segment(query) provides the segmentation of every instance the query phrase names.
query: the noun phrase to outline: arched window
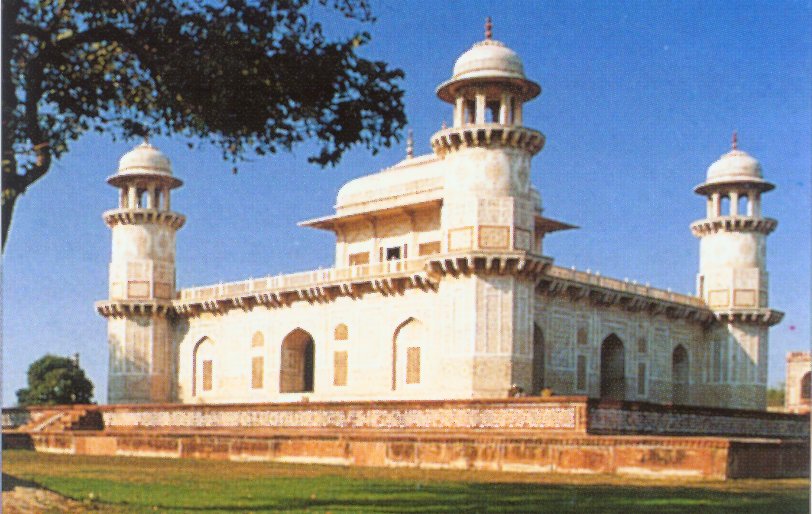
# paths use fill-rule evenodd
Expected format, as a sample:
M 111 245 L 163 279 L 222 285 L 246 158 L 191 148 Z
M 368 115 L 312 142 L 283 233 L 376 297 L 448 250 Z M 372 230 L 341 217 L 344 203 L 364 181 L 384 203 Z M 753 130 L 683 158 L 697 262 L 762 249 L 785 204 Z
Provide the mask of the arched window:
M 146 208 L 146 195 L 147 191 L 145 189 L 141 189 L 139 188 L 136 192 L 136 199 L 137 203 L 136 207 L 141 208 Z
M 214 342 L 210 339 L 204 336 L 196 345 L 193 351 L 192 374 L 192 396 L 197 396 L 204 395 L 208 392 L 214 390 L 214 375 L 215 349 Z
M 722 216 L 729 216 L 731 212 L 730 209 L 730 200 L 729 196 L 726 195 L 721 197 L 720 204 L 721 206 L 720 211 Z
M 486 100 L 486 106 L 485 121 L 488 123 L 499 123 L 500 103 L 498 100 Z
M 809 390 L 812 385 L 810 382 L 811 380 L 811 374 L 812 373 L 808 372 L 803 375 L 801 382 L 800 398 L 803 400 L 809 401 L 812 396 L 812 391 Z
M 616 334 L 611 334 L 601 343 L 600 364 L 600 395 L 602 399 L 621 400 L 625 400 L 625 355 L 623 343 Z
M 545 351 L 544 336 L 542 330 L 538 325 L 534 324 L 533 329 L 533 350 L 532 373 L 532 389 L 531 394 L 538 394 L 545 386 Z
M 301 328 L 297 328 L 288 334 L 283 340 L 281 348 L 280 373 L 280 393 L 299 392 L 314 392 L 314 370 L 315 350 L 314 341 L 311 335 Z
M 425 339 L 425 332 L 423 324 L 414 318 L 409 318 L 397 327 L 393 335 L 392 352 L 392 390 L 396 390 L 401 384 L 419 384 L 421 380 L 421 349 Z
M 739 216 L 748 215 L 749 210 L 748 209 L 748 197 L 745 193 L 745 195 L 740 195 L 738 199 L 737 212 Z
M 673 351 L 672 356 L 672 404 L 684 404 L 688 402 L 689 366 L 689 359 L 687 350 L 681 345 L 677 345 Z
M 264 382 L 264 355 L 261 353 L 264 346 L 264 337 L 262 333 L 258 331 L 253 336 L 251 342 L 252 353 L 251 360 L 251 389 L 259 389 L 263 388 Z
M 343 341 L 348 339 L 348 328 L 346 324 L 341 323 L 336 326 L 334 330 L 334 340 L 338 340 Z
M 588 331 L 586 326 L 582 326 L 578 328 L 576 336 L 577 336 L 577 343 L 580 345 L 588 345 Z

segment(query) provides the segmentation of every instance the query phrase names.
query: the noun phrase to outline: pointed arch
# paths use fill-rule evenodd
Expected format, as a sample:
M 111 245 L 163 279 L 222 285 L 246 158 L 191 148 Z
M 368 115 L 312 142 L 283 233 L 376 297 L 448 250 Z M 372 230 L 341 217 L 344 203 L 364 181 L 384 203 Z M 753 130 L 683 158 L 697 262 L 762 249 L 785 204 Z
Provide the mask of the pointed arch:
M 411 384 L 420 383 L 420 370 L 421 350 L 425 335 L 423 323 L 414 317 L 409 317 L 397 326 L 393 334 L 392 343 L 392 356 L 391 381 L 392 391 L 396 390 L 400 382 Z M 401 354 L 405 354 L 406 365 L 404 367 L 404 376 L 400 380 L 398 371 L 403 359 Z
M 806 372 L 803 376 L 800 382 L 801 386 L 800 393 L 800 399 L 808 402 L 812 396 L 812 391 L 809 389 L 812 385 L 812 372 Z
M 689 356 L 687 351 L 683 345 L 677 345 L 672 352 L 672 404 L 684 404 L 688 402 L 689 366 Z
M 543 331 L 537 324 L 533 324 L 533 346 L 532 369 L 532 387 L 531 394 L 539 394 L 541 390 L 545 388 L 545 344 Z
M 616 334 L 612 333 L 603 340 L 600 351 L 600 396 L 603 399 L 620 400 L 625 400 L 625 351 L 623 342 Z
M 214 388 L 214 383 L 215 345 L 213 340 L 204 335 L 195 345 L 192 354 L 192 396 L 199 396 L 206 393 Z
M 280 382 L 279 389 L 280 393 L 303 392 L 314 392 L 315 343 L 310 333 L 300 328 L 296 328 L 286 335 L 283 339 L 281 347 L 280 370 Z

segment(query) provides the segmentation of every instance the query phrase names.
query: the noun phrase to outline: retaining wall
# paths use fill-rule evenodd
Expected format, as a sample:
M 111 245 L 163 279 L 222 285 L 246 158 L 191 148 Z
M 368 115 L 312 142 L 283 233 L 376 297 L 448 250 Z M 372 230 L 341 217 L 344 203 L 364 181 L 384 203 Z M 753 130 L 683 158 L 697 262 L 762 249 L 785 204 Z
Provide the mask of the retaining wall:
M 350 465 L 576 473 L 608 473 L 662 476 L 692 476 L 708 478 L 809 476 L 809 416 L 687 407 L 667 407 L 640 403 L 591 401 L 583 397 L 555 397 L 478 400 L 216 405 L 128 405 L 45 407 L 3 412 L 3 447 L 76 454 L 275 461 Z

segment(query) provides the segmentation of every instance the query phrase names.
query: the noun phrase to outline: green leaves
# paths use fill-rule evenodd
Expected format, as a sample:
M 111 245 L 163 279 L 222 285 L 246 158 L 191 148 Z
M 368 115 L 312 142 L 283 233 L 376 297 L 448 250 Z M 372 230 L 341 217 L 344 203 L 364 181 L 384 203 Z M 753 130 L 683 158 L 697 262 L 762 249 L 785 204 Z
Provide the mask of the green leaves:
M 260 155 L 288 149 L 307 139 L 315 139 L 322 148 L 308 160 L 323 166 L 336 164 L 348 149 L 360 144 L 374 152 L 395 142 L 406 121 L 403 111 L 402 71 L 384 63 L 366 60 L 356 53 L 371 38 L 364 32 L 330 41 L 324 35 L 320 24 L 311 19 L 313 2 L 362 23 L 373 21 L 368 0 L 216 0 L 208 3 L 195 0 L 76 0 L 72 2 L 20 0 L 3 11 L 3 72 L 12 79 L 3 81 L 3 101 L 4 147 L 25 149 L 46 142 L 50 158 L 87 130 L 105 130 L 115 137 L 179 134 L 220 148 L 224 158 L 236 162 L 250 151 Z M 23 166 L 14 172 L 24 175 L 48 171 Z M 31 182 L 21 179 L 19 193 Z
M 51 405 L 84 404 L 91 403 L 93 394 L 93 385 L 85 375 L 84 371 L 71 359 L 48 354 L 31 364 L 28 371 L 28 388 L 17 390 L 18 402 L 20 406 L 36 405 Z

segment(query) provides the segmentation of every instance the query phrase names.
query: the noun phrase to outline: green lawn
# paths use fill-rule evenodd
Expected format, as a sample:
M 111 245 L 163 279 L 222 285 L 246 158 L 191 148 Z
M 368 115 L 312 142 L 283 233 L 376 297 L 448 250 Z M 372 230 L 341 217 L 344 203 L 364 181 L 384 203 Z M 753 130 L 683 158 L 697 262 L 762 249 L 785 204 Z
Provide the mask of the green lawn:
M 240 463 L 213 461 L 52 455 L 13 450 L 3 452 L 3 472 L 25 480 L 30 480 L 59 493 L 82 501 L 95 495 L 99 511 L 113 505 L 123 512 L 387 512 L 599 512 L 633 514 L 645 512 L 735 512 L 783 514 L 793 512 L 809 512 L 809 480 L 742 480 L 722 482 L 704 482 L 684 479 L 656 480 L 603 476 L 522 474 L 486 472 L 361 468 L 264 463 Z

